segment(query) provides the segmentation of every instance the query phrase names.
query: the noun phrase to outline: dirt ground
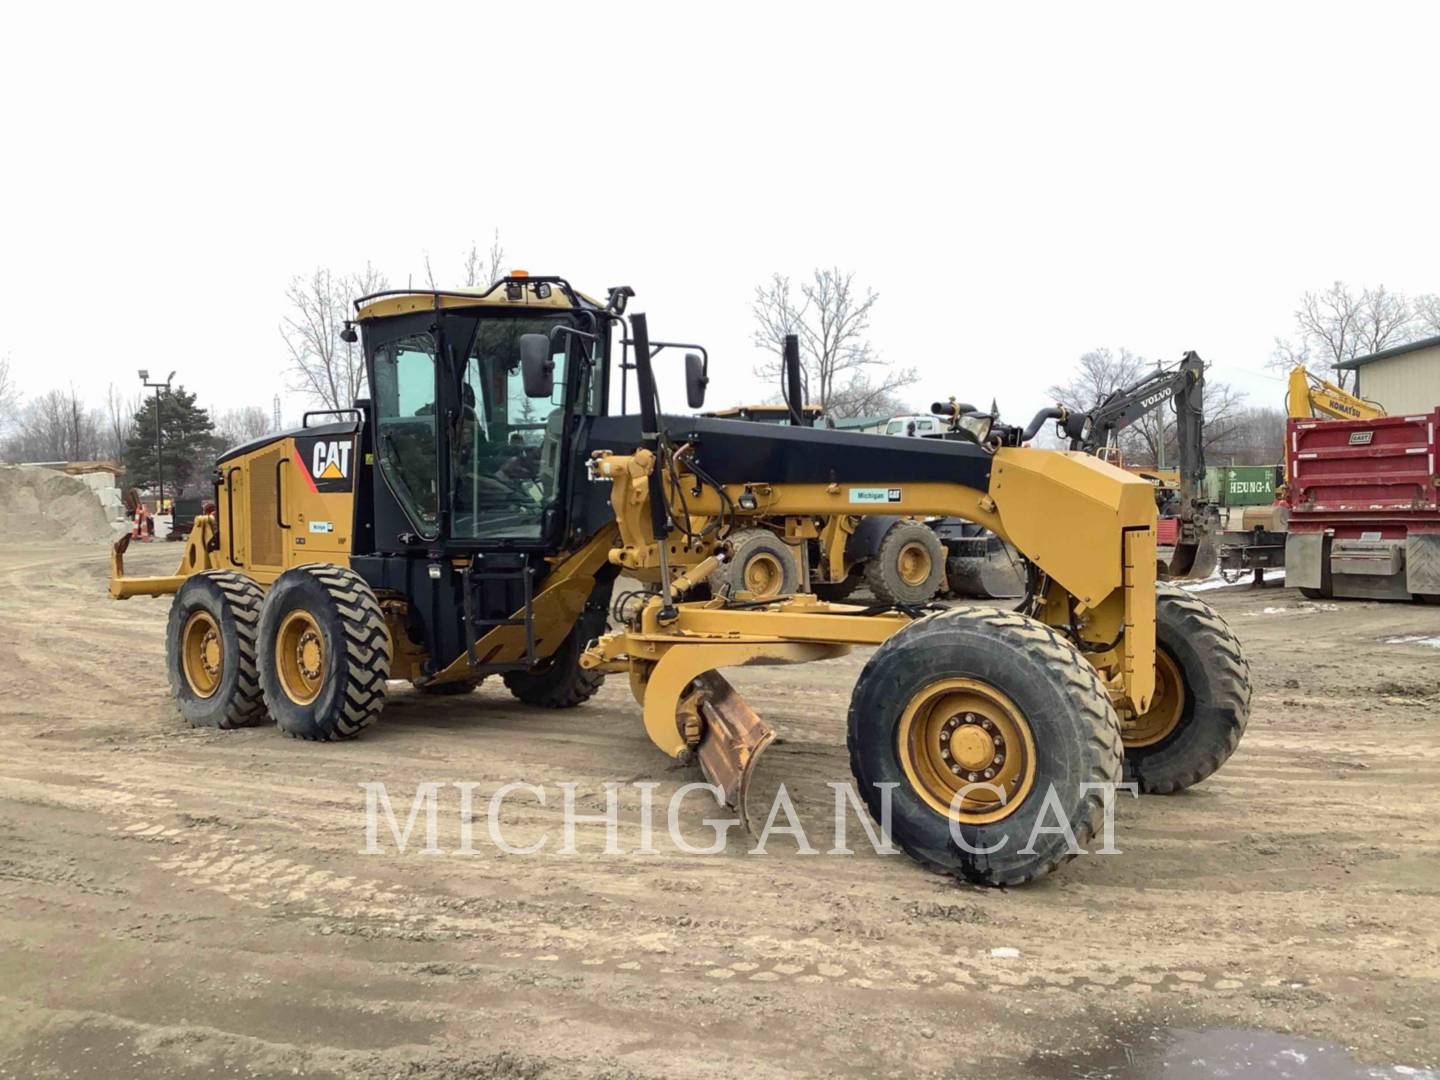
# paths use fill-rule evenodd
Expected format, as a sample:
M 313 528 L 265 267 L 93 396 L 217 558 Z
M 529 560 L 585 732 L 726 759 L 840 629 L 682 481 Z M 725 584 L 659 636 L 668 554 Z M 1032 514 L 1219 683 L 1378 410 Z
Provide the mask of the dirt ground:
M 1361 1061 L 1434 1066 L 1440 1049 L 1440 608 L 1360 602 L 1315 605 L 1282 588 L 1206 592 L 1248 648 L 1255 693 L 1251 726 L 1236 755 L 1216 777 L 1181 795 L 1121 804 L 1114 856 L 1080 858 L 1039 884 L 1010 892 L 970 889 L 869 849 L 852 815 L 852 856 L 796 854 L 793 837 L 777 836 L 763 858 L 735 836 L 721 855 L 604 855 L 604 825 L 581 825 L 575 855 L 561 854 L 560 781 L 575 781 L 582 812 L 600 812 L 605 782 L 658 781 L 658 807 L 691 773 L 673 771 L 645 737 L 627 687 L 614 679 L 588 707 L 561 714 L 518 706 L 494 680 L 468 699 L 426 700 L 399 683 L 378 727 L 353 744 L 305 744 L 267 727 L 226 733 L 187 729 L 166 697 L 162 640 L 166 601 L 107 599 L 103 548 L 55 543 L 0 551 L 0 1076 L 17 1077 L 284 1075 L 384 1077 L 724 1077 L 785 1075 L 1070 1076 L 1073 1062 L 1117 1035 L 1151 1026 L 1258 1028 L 1340 1042 Z M 832 846 L 827 783 L 849 779 L 842 724 L 862 654 L 818 665 L 738 672 L 733 680 L 782 735 L 765 768 L 793 788 L 816 848 Z M 459 792 L 440 792 L 440 855 L 397 851 L 382 825 L 381 854 L 365 855 L 363 782 L 384 781 L 403 820 L 419 782 L 475 782 L 475 853 L 457 855 Z M 502 821 L 513 844 L 550 836 L 538 855 L 505 855 L 484 839 L 487 796 L 510 780 L 547 786 L 545 808 L 524 794 L 507 801 Z M 620 844 L 638 847 L 638 791 L 622 789 Z M 681 813 L 687 837 L 699 844 L 716 809 L 693 799 Z M 178 546 L 156 545 L 131 557 L 136 570 L 155 572 L 178 556 Z

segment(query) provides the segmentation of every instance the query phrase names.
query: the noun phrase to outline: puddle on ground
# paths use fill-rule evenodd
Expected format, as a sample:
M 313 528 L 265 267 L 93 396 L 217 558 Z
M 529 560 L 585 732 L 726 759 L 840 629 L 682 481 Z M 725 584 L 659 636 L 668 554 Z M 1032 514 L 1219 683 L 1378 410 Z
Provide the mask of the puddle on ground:
M 1080 1056 L 1040 1055 L 1027 1062 L 1029 1075 L 1055 1080 L 1212 1080 L 1217 1077 L 1269 1080 L 1358 1080 L 1404 1078 L 1408 1080 L 1440 1080 L 1434 1062 L 1421 1066 L 1361 1064 L 1340 1044 L 1265 1031 L 1237 1029 L 1189 1029 L 1165 1027 L 1133 1030 L 1117 1036 L 1102 1048 Z

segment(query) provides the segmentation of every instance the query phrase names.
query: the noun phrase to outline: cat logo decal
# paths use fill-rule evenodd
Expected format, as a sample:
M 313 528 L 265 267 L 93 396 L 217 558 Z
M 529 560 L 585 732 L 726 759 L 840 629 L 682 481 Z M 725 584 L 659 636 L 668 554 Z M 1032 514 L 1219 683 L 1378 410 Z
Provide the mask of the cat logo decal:
M 351 467 L 354 442 L 351 438 L 328 439 L 323 437 L 309 438 L 301 437 L 296 439 L 292 459 L 311 490 L 320 493 L 351 491 Z

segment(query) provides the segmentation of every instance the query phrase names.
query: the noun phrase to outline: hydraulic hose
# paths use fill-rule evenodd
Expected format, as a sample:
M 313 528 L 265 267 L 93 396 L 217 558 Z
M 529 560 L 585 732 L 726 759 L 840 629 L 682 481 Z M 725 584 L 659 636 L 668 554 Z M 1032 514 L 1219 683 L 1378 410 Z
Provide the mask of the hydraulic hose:
M 1068 414 L 1068 410 L 1063 408 L 1049 407 L 1038 412 L 1025 429 L 1022 435 L 1022 443 L 1032 440 L 1047 420 L 1056 419 L 1064 419 Z

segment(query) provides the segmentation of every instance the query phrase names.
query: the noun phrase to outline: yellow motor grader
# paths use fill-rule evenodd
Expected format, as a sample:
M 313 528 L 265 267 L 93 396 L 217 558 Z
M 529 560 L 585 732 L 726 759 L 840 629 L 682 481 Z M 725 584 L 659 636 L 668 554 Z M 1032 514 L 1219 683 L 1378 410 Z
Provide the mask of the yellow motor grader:
M 1128 772 L 1145 791 L 1176 791 L 1213 773 L 1235 748 L 1249 716 L 1248 670 L 1238 641 L 1203 602 L 1155 581 L 1155 510 L 1150 484 L 1085 454 L 1023 448 L 1054 409 L 1020 429 L 989 420 L 950 439 L 926 441 L 663 413 L 658 407 L 653 360 L 672 343 L 651 341 L 644 314 L 625 315 L 629 288 L 612 289 L 603 303 L 578 293 L 562 278 L 513 274 L 483 291 L 387 292 L 359 299 L 346 335 L 363 337 L 370 396 L 348 411 L 225 452 L 214 471 L 216 513 L 198 518 L 173 576 L 127 577 L 122 540 L 112 556 L 112 595 L 173 595 L 166 644 L 171 690 L 189 723 L 226 728 L 271 720 L 302 739 L 355 737 L 380 716 L 388 680 L 407 680 L 424 693 L 466 693 L 492 673 L 523 703 L 566 708 L 590 698 L 608 673 L 627 676 L 653 744 L 676 761 L 695 761 L 741 815 L 756 760 L 774 734 L 718 672 L 729 667 L 817 660 L 876 645 L 851 695 L 847 742 L 859 794 L 896 843 L 927 866 L 976 882 L 1013 885 L 1048 871 L 1074 853 L 1054 819 L 1061 816 L 1082 848 L 1099 826 L 1105 786 Z M 807 592 L 767 599 L 738 593 L 683 600 L 727 560 L 727 539 L 759 519 L 875 514 L 965 517 L 1004 538 L 1026 561 L 1029 590 L 1018 612 L 966 605 L 929 613 L 826 602 Z M 637 371 L 640 411 L 610 415 L 611 371 Z M 692 409 L 702 403 L 709 359 L 699 350 L 683 360 Z M 637 585 L 611 596 L 619 574 Z
M 824 518 L 790 517 L 756 523 L 727 537 L 728 559 L 708 578 L 708 590 L 747 591 L 758 599 L 800 592 L 802 574 L 808 581 L 808 589 L 823 600 L 844 601 L 863 583 L 877 600 L 896 607 L 924 605 L 946 587 L 946 552 L 939 537 L 924 522 L 891 514 L 870 513 L 864 516 L 839 514 Z M 797 336 L 785 336 L 782 351 L 782 403 L 747 405 L 704 412 L 702 416 L 791 426 L 830 427 L 820 406 L 804 403 L 803 377 Z

